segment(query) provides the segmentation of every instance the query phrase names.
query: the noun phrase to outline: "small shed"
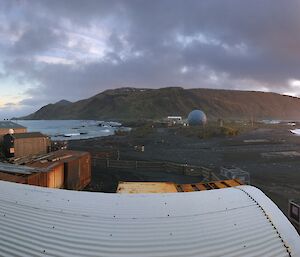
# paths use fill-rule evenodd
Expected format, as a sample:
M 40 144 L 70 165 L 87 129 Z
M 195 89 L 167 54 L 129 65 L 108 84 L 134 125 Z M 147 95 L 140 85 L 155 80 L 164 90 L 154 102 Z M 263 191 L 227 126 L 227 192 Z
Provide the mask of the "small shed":
M 57 185 L 66 189 L 75 190 L 81 190 L 85 188 L 91 181 L 91 156 L 89 152 L 78 151 L 64 150 L 58 150 L 60 151 L 51 152 L 47 154 L 41 155 L 31 159 L 25 158 L 27 162 L 20 162 L 32 167 L 37 167 L 55 171 L 54 173 L 55 188 Z M 63 187 L 60 183 L 62 177 L 63 179 Z M 42 184 L 34 184 L 36 185 L 45 186 Z M 47 183 L 47 187 L 54 187 L 50 186 Z M 61 169 L 63 173 L 63 177 L 61 173 Z M 60 178 L 57 180 L 58 176 Z
M 245 171 L 238 167 L 232 166 L 222 166 L 220 170 L 220 174 L 225 177 L 229 179 L 238 179 L 241 181 L 245 184 L 250 184 L 250 174 L 246 171 Z
M 294 200 L 290 200 L 289 203 L 288 215 L 290 220 L 295 227 L 298 231 L 300 234 L 300 199 L 292 199 Z
M 64 150 L 54 152 L 19 159 L 22 160 L 18 163 L 22 165 L 3 163 L 0 162 L 0 180 L 45 187 L 54 188 L 61 188 L 75 190 L 83 190 L 91 181 L 91 155 L 87 152 Z
M 42 170 L 31 167 L 29 167 L 21 165 L 17 165 L 6 163 L 4 163 L 0 162 L 0 180 L 6 181 L 19 183 L 23 184 L 27 184 L 28 182 L 28 178 L 32 175 L 38 174 Z
M 8 134 L 10 129 L 11 129 L 15 132 L 13 133 L 25 133 L 27 132 L 27 128 L 14 122 L 8 121 L 0 121 L 0 142 L 2 142 L 3 138 L 4 135 Z
M 78 151 L 64 150 L 58 150 L 60 151 L 51 152 L 47 154 L 38 156 L 36 159 L 34 158 L 28 163 L 26 165 L 31 167 L 40 168 L 47 170 L 47 175 L 41 174 L 40 176 L 32 177 L 32 180 L 28 182 L 28 184 L 35 185 L 44 186 L 52 188 L 61 188 L 73 190 L 81 190 L 85 188 L 91 181 L 91 156 L 89 152 Z M 44 179 L 48 182 L 45 184 Z
M 182 124 L 183 122 L 182 116 L 168 116 L 167 119 L 168 123 L 170 126 L 178 124 Z
M 53 162 L 55 163 L 41 163 L 37 162 L 27 166 L 4 163 L 0 163 L 0 180 L 32 185 L 53 188 L 64 188 L 64 167 L 63 163 Z
M 4 135 L 3 140 L 3 147 L 4 153 L 7 158 L 18 157 L 28 156 L 30 155 L 43 154 L 48 152 L 50 145 L 50 139 L 45 135 L 39 132 L 31 132 L 29 133 L 24 133 L 8 134 Z

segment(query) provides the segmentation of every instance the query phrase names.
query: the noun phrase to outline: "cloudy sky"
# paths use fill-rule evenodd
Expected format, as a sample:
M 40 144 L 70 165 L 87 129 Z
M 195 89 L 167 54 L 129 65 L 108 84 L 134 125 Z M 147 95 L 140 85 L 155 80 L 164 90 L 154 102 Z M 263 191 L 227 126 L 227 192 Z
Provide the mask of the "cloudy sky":
M 165 0 L 129 0 L 125 1 L 77 0 L 0 0 L 0 119 L 26 114 L 48 103 L 65 99 L 73 101 L 91 96 L 106 89 L 127 86 L 156 88 L 170 86 L 218 88 L 267 91 L 300 96 L 300 0 L 253 0 L 249 1 L 233 0 Z

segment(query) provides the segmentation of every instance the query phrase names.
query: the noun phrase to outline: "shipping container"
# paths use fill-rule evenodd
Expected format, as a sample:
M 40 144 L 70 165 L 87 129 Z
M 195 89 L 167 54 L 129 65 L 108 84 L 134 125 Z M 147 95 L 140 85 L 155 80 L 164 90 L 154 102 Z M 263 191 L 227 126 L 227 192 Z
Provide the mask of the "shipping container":
M 3 143 L 4 153 L 7 158 L 10 158 L 15 157 L 15 158 L 39 154 L 44 154 L 48 152 L 50 145 L 50 139 L 46 136 L 38 132 L 33 132 L 29 133 L 7 134 L 3 136 Z

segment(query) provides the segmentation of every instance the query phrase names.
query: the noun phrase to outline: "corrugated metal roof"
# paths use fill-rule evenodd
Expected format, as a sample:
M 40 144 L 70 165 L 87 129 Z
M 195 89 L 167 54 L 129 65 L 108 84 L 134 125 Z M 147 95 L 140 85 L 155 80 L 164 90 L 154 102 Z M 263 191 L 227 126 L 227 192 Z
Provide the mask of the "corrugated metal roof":
M 14 129 L 15 128 L 25 128 L 25 127 L 14 122 L 8 121 L 0 121 L 0 128 L 10 129 L 10 128 Z
M 24 138 L 30 138 L 43 137 L 47 137 L 47 136 L 39 132 L 28 132 L 26 133 L 16 133 L 12 135 L 13 137 L 17 139 Z
M 20 165 L 16 165 L 7 163 L 4 163 L 0 162 L 0 171 L 7 173 L 19 174 L 30 175 L 30 174 L 42 171 L 42 169 Z
M 276 206 L 260 191 L 254 187 L 244 186 L 199 192 L 160 194 L 110 194 L 49 189 L 0 181 L 0 256 L 74 256 L 154 257 L 158 256 L 162 257 L 237 256 L 300 256 L 300 240 L 298 234 L 289 222 Z
M 52 162 L 61 160 L 65 161 L 70 159 L 77 158 L 85 156 L 90 156 L 89 152 L 78 151 L 66 150 L 57 150 L 59 151 L 55 151 L 47 153 L 39 154 L 28 156 L 10 158 L 10 161 L 16 164 L 29 164 L 33 162 L 46 161 Z

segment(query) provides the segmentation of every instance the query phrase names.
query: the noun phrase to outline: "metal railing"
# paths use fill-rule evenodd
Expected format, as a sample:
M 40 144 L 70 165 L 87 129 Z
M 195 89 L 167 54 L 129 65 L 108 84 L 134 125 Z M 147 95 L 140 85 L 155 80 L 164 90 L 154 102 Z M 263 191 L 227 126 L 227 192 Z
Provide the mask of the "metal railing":
M 112 169 L 117 169 L 124 170 L 122 169 L 131 170 L 139 170 L 139 169 L 144 171 L 148 170 L 155 171 L 160 171 L 185 175 L 194 176 L 203 176 L 205 181 L 219 180 L 218 176 L 209 168 L 205 167 L 178 163 L 173 162 L 161 161 L 151 161 L 129 160 L 120 160 L 102 159 L 93 157 L 93 165 L 107 169 L 111 168 Z

